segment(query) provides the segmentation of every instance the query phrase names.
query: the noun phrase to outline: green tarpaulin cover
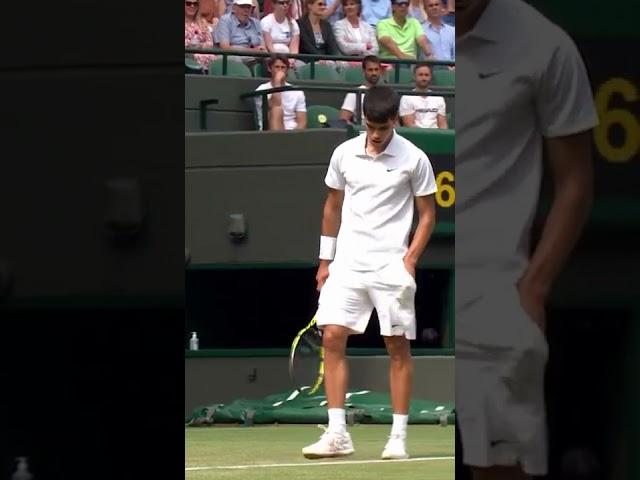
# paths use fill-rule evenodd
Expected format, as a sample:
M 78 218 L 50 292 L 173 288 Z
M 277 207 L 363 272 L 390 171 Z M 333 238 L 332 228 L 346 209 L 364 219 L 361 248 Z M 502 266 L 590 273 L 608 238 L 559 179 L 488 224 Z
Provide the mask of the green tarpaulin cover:
M 267 424 L 272 423 L 327 423 L 328 419 L 326 398 L 322 390 L 313 395 L 307 395 L 303 391 L 291 390 L 271 395 L 259 400 L 240 399 L 228 404 L 215 404 L 196 408 L 186 420 L 187 425 L 194 426 L 223 423 Z M 362 390 L 349 392 L 346 399 L 347 419 L 349 423 L 367 423 L 392 424 L 392 408 L 389 394 Z M 409 415 L 409 424 L 451 424 L 454 420 L 454 406 L 450 403 L 442 403 L 412 398 Z

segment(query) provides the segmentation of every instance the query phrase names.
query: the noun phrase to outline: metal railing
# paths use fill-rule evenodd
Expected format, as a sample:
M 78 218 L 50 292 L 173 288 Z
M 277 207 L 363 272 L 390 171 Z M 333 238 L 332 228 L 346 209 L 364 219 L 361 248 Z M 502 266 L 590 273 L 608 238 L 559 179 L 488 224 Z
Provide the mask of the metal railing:
M 186 47 L 185 54 L 212 54 L 222 56 L 222 76 L 226 75 L 228 70 L 228 57 L 242 57 L 265 58 L 271 57 L 274 53 L 268 52 L 238 51 L 215 48 L 208 48 Z M 340 55 L 341 56 L 329 55 L 297 54 L 285 54 L 289 58 L 298 59 L 310 65 L 310 76 L 312 80 L 315 79 L 315 63 L 323 60 L 353 62 L 361 61 L 363 57 Z M 421 60 L 413 59 L 400 59 L 389 57 L 379 57 L 383 64 L 404 65 L 410 66 L 422 62 Z M 444 67 L 455 66 L 455 61 L 437 60 L 423 60 L 433 66 L 442 66 Z M 400 68 L 394 68 L 394 83 L 399 83 L 400 77 Z
M 354 87 L 312 86 L 313 85 L 296 86 L 290 85 L 288 86 L 276 87 L 269 89 L 251 91 L 240 95 L 241 100 L 248 99 L 258 96 L 262 96 L 262 104 L 261 108 L 262 118 L 263 130 L 268 130 L 268 107 L 267 94 L 289 91 L 314 91 L 327 92 L 350 93 L 356 93 L 356 110 L 354 113 L 354 123 L 361 123 L 362 99 L 361 94 L 365 93 L 362 88 Z M 207 130 L 206 109 L 208 105 L 218 103 L 218 99 L 204 99 L 200 101 L 200 126 L 201 130 Z M 432 96 L 455 97 L 455 92 L 448 90 L 443 91 L 434 89 L 427 92 Z M 423 96 L 425 92 L 418 92 L 411 90 L 396 89 L 399 95 Z

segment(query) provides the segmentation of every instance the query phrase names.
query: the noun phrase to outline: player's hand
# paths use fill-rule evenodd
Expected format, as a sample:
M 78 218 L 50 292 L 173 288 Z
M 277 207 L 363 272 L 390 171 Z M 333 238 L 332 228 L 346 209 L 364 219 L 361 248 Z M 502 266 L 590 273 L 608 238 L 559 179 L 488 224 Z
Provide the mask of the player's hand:
M 329 260 L 320 260 L 320 262 L 316 276 L 317 287 L 317 291 L 320 292 L 329 275 Z
M 415 279 L 416 273 L 416 262 L 415 262 L 407 257 L 404 257 L 403 260 L 405 268 L 411 276 Z
M 530 279 L 525 274 L 518 283 L 517 286 L 520 296 L 520 303 L 525 311 L 541 330 L 544 333 L 546 329 L 546 322 L 545 305 L 547 297 L 547 291 Z

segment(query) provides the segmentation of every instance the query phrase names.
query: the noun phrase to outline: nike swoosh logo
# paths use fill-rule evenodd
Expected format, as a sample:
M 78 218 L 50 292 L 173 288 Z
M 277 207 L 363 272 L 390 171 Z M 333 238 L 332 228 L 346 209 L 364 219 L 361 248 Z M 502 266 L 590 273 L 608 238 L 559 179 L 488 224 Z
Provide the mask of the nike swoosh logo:
M 385 171 L 390 172 L 395 170 L 397 169 L 393 168 L 392 169 L 388 169 Z
M 481 79 L 485 79 L 496 75 L 502 72 L 500 71 L 495 71 L 491 72 L 480 72 L 478 73 L 478 77 Z

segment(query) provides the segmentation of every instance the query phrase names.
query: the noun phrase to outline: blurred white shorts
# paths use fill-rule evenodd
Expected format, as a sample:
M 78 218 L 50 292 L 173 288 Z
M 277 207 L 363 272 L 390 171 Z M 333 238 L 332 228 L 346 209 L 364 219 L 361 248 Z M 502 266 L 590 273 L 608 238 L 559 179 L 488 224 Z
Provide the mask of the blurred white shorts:
M 525 472 L 531 475 L 543 475 L 547 473 L 547 432 L 544 396 L 544 376 L 548 353 L 548 347 L 543 333 L 521 307 L 518 291 L 512 279 L 493 278 L 480 285 L 473 295 L 456 300 L 456 413 L 463 449 L 463 464 L 480 467 L 520 465 Z M 473 293 L 472 289 L 459 289 L 463 293 Z
M 329 277 L 321 289 L 316 319 L 319 327 L 331 324 L 344 326 L 359 334 L 363 333 L 366 329 L 374 307 L 379 320 L 380 334 L 384 336 L 403 336 L 411 340 L 416 338 L 415 302 L 416 282 L 406 269 L 400 257 L 377 271 L 355 271 L 344 268 L 334 262 L 329 265 Z

